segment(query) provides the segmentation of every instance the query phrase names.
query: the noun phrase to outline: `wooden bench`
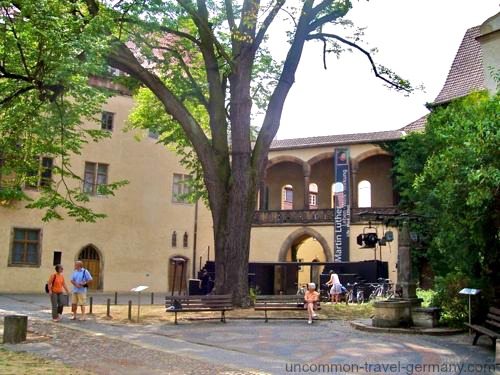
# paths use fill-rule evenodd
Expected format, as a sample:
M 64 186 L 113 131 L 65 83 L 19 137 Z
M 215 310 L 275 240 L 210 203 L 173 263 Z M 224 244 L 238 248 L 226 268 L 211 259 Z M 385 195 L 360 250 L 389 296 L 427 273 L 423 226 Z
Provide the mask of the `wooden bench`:
M 500 336 L 500 309 L 491 307 L 488 314 L 484 324 L 482 325 L 477 325 L 465 323 L 471 329 L 476 332 L 476 334 L 472 344 L 476 345 L 478 340 L 480 336 L 484 335 L 490 337 L 493 343 L 493 347 L 495 349 L 496 341 Z
M 184 312 L 196 312 L 217 311 L 221 311 L 221 322 L 226 323 L 225 312 L 233 309 L 232 302 L 232 295 L 207 295 L 205 296 L 165 296 L 165 302 L 166 312 L 170 312 L 175 314 L 175 324 L 177 324 L 177 314 Z M 172 308 L 175 300 L 180 304 L 180 308 L 176 309 Z
M 265 315 L 265 322 L 268 323 L 268 311 L 296 311 L 298 310 L 303 311 L 307 309 L 304 305 L 304 297 L 299 295 L 257 295 L 254 307 L 255 311 L 264 311 Z M 321 310 L 320 302 L 316 302 L 315 310 Z

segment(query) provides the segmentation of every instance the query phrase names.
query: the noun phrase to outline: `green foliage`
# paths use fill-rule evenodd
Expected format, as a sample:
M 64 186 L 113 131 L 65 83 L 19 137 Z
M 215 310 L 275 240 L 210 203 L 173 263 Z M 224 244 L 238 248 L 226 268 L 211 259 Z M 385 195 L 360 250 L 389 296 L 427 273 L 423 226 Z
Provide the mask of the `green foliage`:
M 68 157 L 78 153 L 86 142 L 98 140 L 109 135 L 91 127 L 81 127 L 84 121 L 92 120 L 111 93 L 88 86 L 88 76 L 104 76 L 117 46 L 122 46 L 147 69 L 160 79 L 162 85 L 187 112 L 182 127 L 150 91 L 140 74 L 116 77 L 116 81 L 131 89 L 136 94 L 137 106 L 130 120 L 130 127 L 149 129 L 161 134 L 159 141 L 181 156 L 181 162 L 192 174 L 192 199 L 207 197 L 199 157 L 193 150 L 193 134 L 186 134 L 186 127 L 200 128 L 210 143 L 216 137 L 218 145 L 210 144 L 218 152 L 215 156 L 223 180 L 230 184 L 232 129 L 241 125 L 231 123 L 231 79 L 238 75 L 238 64 L 249 64 L 251 75 L 248 89 L 253 106 L 252 115 L 266 112 L 271 98 L 285 70 L 285 64 L 275 61 L 266 43 L 268 26 L 275 20 L 274 16 L 285 14 L 292 25 L 288 31 L 292 43 L 298 31 L 297 25 L 301 18 L 311 23 L 307 33 L 320 32 L 323 25 L 332 24 L 351 30 L 347 39 L 353 43 L 360 42 L 364 31 L 343 18 L 353 6 L 349 0 L 327 1 L 315 4 L 297 3 L 270 0 L 250 6 L 251 2 L 201 1 L 122 1 L 116 2 L 85 0 L 65 2 L 54 0 L 0 1 L 0 159 L 4 160 L 0 172 L 4 178 L 0 200 L 35 199 L 29 206 L 48 210 L 45 219 L 62 218 L 64 210 L 69 215 L 92 221 L 99 217 L 83 206 L 88 197 L 80 196 L 78 186 L 82 179 L 71 171 Z M 55 172 L 60 177 L 53 185 L 40 190 L 40 195 L 25 194 L 20 187 L 36 179 L 39 156 L 49 156 L 57 159 Z M 387 69 L 380 67 L 380 73 L 393 88 L 411 89 L 408 83 Z M 250 124 L 250 119 L 239 119 L 249 128 L 249 139 L 242 142 L 252 142 L 257 139 L 259 126 Z M 301 54 L 289 54 L 288 69 L 297 64 Z M 122 185 L 123 181 L 108 186 L 103 193 L 107 194 Z M 302 44 L 307 38 L 304 33 L 299 38 Z M 337 56 L 345 49 L 338 47 Z M 281 89 L 281 101 L 286 97 Z M 258 153 L 265 148 L 255 147 Z M 255 50 L 248 49 L 255 42 Z M 338 45 L 340 39 L 331 39 Z
M 462 289 L 470 285 L 470 279 L 461 274 L 451 273 L 443 277 L 436 277 L 436 291 L 431 300 L 431 305 L 437 307 L 441 308 L 440 324 L 447 326 L 463 327 L 463 323 L 468 321 L 468 301 L 467 296 L 460 295 L 458 292 Z
M 45 210 L 44 220 L 60 219 L 67 215 L 79 221 L 93 221 L 104 216 L 84 206 L 89 197 L 81 193 L 81 177 L 72 172 L 68 159 L 74 154 L 79 154 L 83 145 L 109 136 L 109 132 L 101 131 L 97 116 L 111 92 L 88 86 L 88 76 L 105 74 L 106 65 L 104 59 L 109 47 L 109 36 L 103 32 L 111 23 L 105 12 L 100 17 L 90 17 L 83 2 L 63 2 L 51 0 L 35 1 L 0 1 L 0 174 L 1 178 L 0 201 L 24 200 L 30 202 L 27 207 Z M 22 188 L 26 185 L 37 185 L 41 175 L 40 157 L 50 157 L 54 159 L 52 174 L 53 183 L 39 188 L 37 193 L 26 194 Z M 120 181 L 102 188 L 101 195 L 109 195 L 126 182 Z M 95 127 L 81 126 L 85 120 L 95 123 Z
M 437 293 L 433 290 L 426 290 L 418 288 L 416 289 L 417 297 L 423 300 L 422 303 L 422 307 L 426 307 L 433 306 L 433 300 L 436 294 Z
M 259 287 L 257 285 L 255 288 L 251 287 L 249 289 L 249 297 L 251 301 L 252 304 L 255 304 L 257 295 L 260 295 L 261 293 L 261 291 Z
M 454 323 L 463 317 L 461 304 L 452 298 L 459 286 L 482 287 L 484 296 L 491 296 L 493 288 L 499 284 L 500 255 L 498 251 L 500 247 L 500 136 L 499 118 L 500 110 L 499 96 L 480 92 L 454 101 L 445 107 L 435 109 L 429 116 L 425 132 L 411 134 L 391 147 L 395 155 L 395 171 L 397 188 L 401 195 L 401 210 L 422 216 L 422 220 L 412 224 L 411 230 L 419 234 L 419 241 L 414 250 L 417 258 L 425 258 L 429 260 L 435 274 L 443 278 L 444 282 L 437 281 L 438 295 L 436 299 L 444 309 L 444 319 Z

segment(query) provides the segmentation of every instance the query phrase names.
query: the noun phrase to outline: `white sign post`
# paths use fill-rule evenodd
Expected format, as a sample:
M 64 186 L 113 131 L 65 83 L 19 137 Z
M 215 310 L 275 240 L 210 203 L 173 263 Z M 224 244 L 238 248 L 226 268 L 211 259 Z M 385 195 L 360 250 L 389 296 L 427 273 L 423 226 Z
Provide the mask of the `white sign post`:
M 480 293 L 480 289 L 465 288 L 461 290 L 460 289 L 459 294 L 466 295 L 468 295 L 468 304 L 469 326 L 471 323 L 471 297 L 472 295 L 476 295 Z M 469 327 L 469 334 L 471 334 L 471 330 Z
M 138 295 L 138 302 L 137 317 L 137 321 L 138 323 L 140 319 L 140 315 L 141 297 L 141 292 L 149 288 L 148 286 L 138 286 L 136 287 L 131 289 L 132 292 L 136 292 Z

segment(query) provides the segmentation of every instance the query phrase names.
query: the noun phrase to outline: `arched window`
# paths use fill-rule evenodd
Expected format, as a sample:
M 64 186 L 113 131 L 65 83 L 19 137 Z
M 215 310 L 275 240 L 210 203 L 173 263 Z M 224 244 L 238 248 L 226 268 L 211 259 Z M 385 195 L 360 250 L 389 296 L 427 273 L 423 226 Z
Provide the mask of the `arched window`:
M 188 234 L 186 231 L 183 236 L 183 247 L 186 248 L 188 247 Z
M 371 207 L 371 184 L 368 180 L 364 180 L 359 182 L 358 187 L 358 207 Z
M 317 209 L 318 207 L 318 187 L 316 183 L 310 183 L 309 186 L 309 208 L 312 209 Z
M 282 203 L 281 208 L 284 210 L 289 210 L 293 209 L 293 186 L 288 184 L 282 188 Z
M 171 239 L 171 243 L 172 247 L 177 247 L 177 235 L 176 231 L 173 231 Z

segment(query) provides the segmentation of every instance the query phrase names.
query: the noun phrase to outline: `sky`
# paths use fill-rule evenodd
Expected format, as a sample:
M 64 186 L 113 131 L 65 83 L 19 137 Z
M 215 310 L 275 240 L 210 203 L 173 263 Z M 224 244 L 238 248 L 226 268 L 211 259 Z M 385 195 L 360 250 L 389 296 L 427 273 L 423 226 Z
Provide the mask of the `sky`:
M 369 48 L 377 47 L 379 52 L 374 55 L 375 62 L 385 65 L 415 85 L 424 84 L 425 91 L 416 92 L 408 97 L 385 87 L 382 81 L 376 78 L 366 57 L 358 52 L 346 52 L 339 59 L 332 55 L 328 56 L 327 71 L 323 68 L 321 43 L 307 42 L 296 76 L 295 83 L 290 92 L 286 102 L 277 138 L 281 139 L 336 134 L 368 132 L 398 129 L 428 113 L 424 103 L 433 101 L 442 87 L 461 41 L 467 29 L 480 24 L 500 10 L 498 0 L 369 0 L 353 0 L 353 8 L 347 16 L 358 27 L 366 27 L 363 46 Z M 283 58 L 287 50 L 283 25 L 276 25 L 270 32 L 269 46 L 277 58 Z M 338 31 L 339 35 L 348 35 L 343 31 Z

